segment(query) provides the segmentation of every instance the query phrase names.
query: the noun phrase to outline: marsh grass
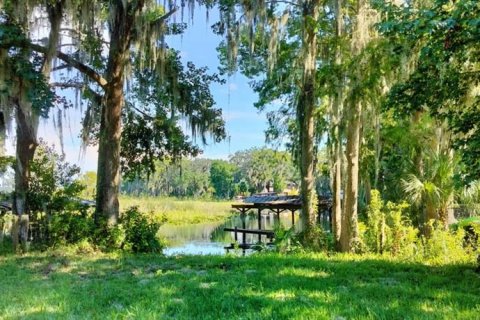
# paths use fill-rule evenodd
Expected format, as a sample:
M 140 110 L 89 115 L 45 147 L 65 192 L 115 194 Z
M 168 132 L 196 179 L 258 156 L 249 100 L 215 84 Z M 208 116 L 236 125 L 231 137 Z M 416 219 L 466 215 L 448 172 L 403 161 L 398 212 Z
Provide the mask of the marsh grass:
M 123 211 L 132 206 L 138 206 L 140 211 L 163 215 L 167 218 L 167 223 L 176 225 L 185 224 L 194 224 L 198 223 L 223 221 L 233 214 L 231 210 L 231 202 L 227 201 L 190 200 L 188 199 L 179 199 L 164 197 L 138 197 L 120 196 L 120 209 Z
M 31 254 L 20 257 L 12 256 L 0 257 L 0 318 L 7 319 L 29 318 L 47 319 L 122 319 L 126 318 L 139 319 L 478 319 L 480 314 L 480 277 L 470 265 L 455 265 L 429 266 L 388 260 L 378 256 L 320 255 L 255 255 L 247 257 L 219 256 L 184 256 L 167 258 L 157 255 L 132 255 L 104 254 L 74 255 L 63 252 L 54 254 Z

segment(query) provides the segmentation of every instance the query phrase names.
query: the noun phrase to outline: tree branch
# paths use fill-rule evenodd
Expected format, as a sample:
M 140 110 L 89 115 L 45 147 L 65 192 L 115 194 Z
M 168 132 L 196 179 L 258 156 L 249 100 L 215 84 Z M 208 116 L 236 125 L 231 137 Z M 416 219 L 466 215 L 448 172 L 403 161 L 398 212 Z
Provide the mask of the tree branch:
M 68 64 L 65 64 L 52 68 L 52 72 L 61 70 L 69 68 L 70 68 L 72 67 Z
M 154 27 L 154 26 L 163 24 L 169 18 L 175 13 L 177 12 L 178 8 L 176 7 L 164 15 L 160 17 L 152 22 L 151 21 L 151 26 Z
M 141 110 L 133 105 L 134 104 L 129 104 L 128 106 L 136 111 L 142 115 L 146 118 L 150 120 L 154 120 L 155 118 L 152 116 Z
M 86 65 L 80 62 L 69 55 L 64 53 L 60 51 L 56 51 L 55 56 L 87 76 L 95 82 L 101 87 L 105 90 L 109 82 L 93 69 Z M 28 43 L 28 47 L 35 51 L 46 54 L 47 48 L 33 43 Z
M 86 91 L 93 96 L 93 98 L 95 101 L 97 105 L 101 105 L 103 96 L 101 95 L 88 86 L 86 84 L 84 87 L 85 92 Z
M 75 88 L 80 89 L 85 87 L 86 85 L 85 83 L 71 82 L 64 82 L 66 83 L 58 82 L 49 83 L 51 87 L 57 87 L 63 89 L 71 88 Z
M 60 32 L 68 32 L 72 34 L 75 34 L 79 36 L 80 36 L 84 35 L 79 31 L 75 29 L 71 28 L 62 28 L 61 27 Z

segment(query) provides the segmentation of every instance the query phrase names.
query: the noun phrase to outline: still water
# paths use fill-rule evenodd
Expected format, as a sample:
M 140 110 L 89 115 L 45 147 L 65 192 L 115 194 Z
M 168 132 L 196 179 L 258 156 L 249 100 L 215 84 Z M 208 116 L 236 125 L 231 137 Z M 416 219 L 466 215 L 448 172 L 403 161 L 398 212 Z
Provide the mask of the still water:
M 164 252 L 166 255 L 187 254 L 217 254 L 219 255 L 227 253 L 224 247 L 234 242 L 234 232 L 225 232 L 223 229 L 227 227 L 232 228 L 236 226 L 242 228 L 242 222 L 240 216 L 236 215 L 223 222 L 176 226 L 167 224 L 162 226 L 159 231 L 161 236 L 167 240 L 168 245 Z M 264 212 L 261 218 L 261 229 L 274 229 L 274 225 L 278 222 L 274 214 Z M 257 214 L 252 215 L 247 215 L 245 219 L 247 229 L 258 229 L 258 225 Z M 288 228 L 292 227 L 291 212 L 285 212 L 280 215 L 280 222 L 283 227 Z M 254 243 L 258 241 L 258 235 L 246 235 L 246 243 Z M 295 221 L 298 221 L 298 212 L 295 215 Z M 239 234 L 239 241 L 241 241 L 241 234 Z M 265 241 L 264 235 L 261 241 Z

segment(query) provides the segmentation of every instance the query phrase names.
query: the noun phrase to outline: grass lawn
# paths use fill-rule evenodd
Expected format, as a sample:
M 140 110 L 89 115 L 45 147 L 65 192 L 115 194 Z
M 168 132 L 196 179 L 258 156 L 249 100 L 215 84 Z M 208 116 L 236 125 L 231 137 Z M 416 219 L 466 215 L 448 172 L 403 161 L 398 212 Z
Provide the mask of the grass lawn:
M 176 225 L 185 224 L 192 224 L 204 222 L 209 222 L 224 221 L 228 216 L 232 215 L 231 207 L 232 201 L 215 201 L 178 199 L 165 197 L 137 197 L 121 196 L 119 200 L 120 202 L 120 210 L 123 211 L 132 206 L 138 206 L 141 211 L 146 212 L 153 212 L 157 214 L 163 214 L 167 219 L 167 223 Z
M 111 319 L 322 319 L 480 319 L 480 275 L 475 273 L 471 266 L 457 265 L 429 266 L 391 261 L 374 256 L 310 255 L 279 256 L 274 254 L 245 257 L 191 256 L 168 258 L 150 255 L 73 255 L 51 254 L 31 254 L 20 257 L 10 256 L 0 257 L 0 319 L 28 318 L 49 319 Z

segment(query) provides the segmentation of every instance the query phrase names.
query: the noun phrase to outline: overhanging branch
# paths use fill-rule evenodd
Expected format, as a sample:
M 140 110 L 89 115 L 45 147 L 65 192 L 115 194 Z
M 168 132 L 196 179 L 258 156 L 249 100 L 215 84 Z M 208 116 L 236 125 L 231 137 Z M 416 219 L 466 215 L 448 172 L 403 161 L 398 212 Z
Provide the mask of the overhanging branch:
M 81 89 L 85 87 L 86 85 L 85 83 L 71 82 L 64 82 L 66 83 L 58 82 L 49 83 L 51 87 L 56 87 L 62 89 L 72 88 Z
M 141 110 L 132 104 L 129 104 L 129 107 L 133 109 L 142 115 L 146 118 L 150 120 L 154 120 L 155 118 L 147 113 Z
M 98 73 L 90 67 L 80 62 L 69 55 L 64 53 L 60 51 L 56 51 L 55 56 L 69 65 L 87 76 L 99 85 L 102 89 L 106 89 L 107 84 L 108 86 L 108 81 L 104 78 Z M 47 48 L 33 43 L 28 43 L 28 47 L 35 51 L 45 54 L 47 53 Z
M 165 21 L 169 19 L 173 14 L 177 12 L 178 8 L 176 7 L 164 15 L 155 20 L 150 24 L 153 26 L 159 26 L 165 23 Z
M 65 69 L 71 68 L 71 66 L 67 64 L 65 64 L 52 68 L 52 71 L 57 71 Z

